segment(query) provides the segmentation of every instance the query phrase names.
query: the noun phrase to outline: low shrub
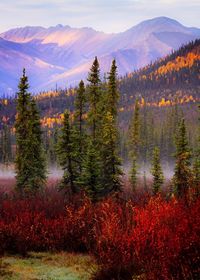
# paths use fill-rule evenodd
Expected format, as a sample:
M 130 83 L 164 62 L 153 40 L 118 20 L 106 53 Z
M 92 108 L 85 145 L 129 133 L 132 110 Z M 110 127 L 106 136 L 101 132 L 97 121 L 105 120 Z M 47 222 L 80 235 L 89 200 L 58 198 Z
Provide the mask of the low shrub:
M 103 265 L 103 272 L 110 273 L 116 272 L 116 275 L 124 275 L 123 271 L 126 271 L 127 277 L 119 279 L 132 279 L 132 274 L 145 275 L 146 279 L 199 279 L 200 271 L 200 261 L 199 257 L 200 251 L 200 220 L 199 216 L 200 206 L 200 199 L 188 206 L 182 201 L 173 200 L 168 202 L 158 196 L 150 199 L 147 205 L 143 207 L 139 207 L 129 202 L 122 207 L 115 202 L 101 203 L 101 217 L 98 222 L 99 231 L 96 235 L 96 240 L 98 240 L 96 247 L 96 254 Z
M 95 255 L 102 269 L 95 277 L 99 279 L 132 279 L 134 274 L 142 279 L 186 279 L 199 279 L 200 254 L 200 199 L 187 203 L 174 199 L 167 201 L 160 196 L 152 197 L 140 203 L 133 200 L 126 201 L 123 199 L 110 197 L 94 204 L 83 194 L 72 197 L 67 197 L 52 190 L 47 190 L 45 194 L 39 196 L 22 199 L 18 197 L 7 197 L 0 200 L 0 253 L 9 252 L 25 255 L 29 251 L 57 251 L 62 250 L 84 252 L 88 252 Z

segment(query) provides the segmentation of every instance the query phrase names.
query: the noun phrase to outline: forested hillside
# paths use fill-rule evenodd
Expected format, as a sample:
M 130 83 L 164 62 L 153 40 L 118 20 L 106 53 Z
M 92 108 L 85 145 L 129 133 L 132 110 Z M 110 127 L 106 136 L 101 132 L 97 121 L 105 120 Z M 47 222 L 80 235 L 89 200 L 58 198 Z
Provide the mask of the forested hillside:
M 137 71 L 129 74 L 120 80 L 120 87 L 122 102 L 125 106 L 130 105 L 132 99 L 137 95 L 145 98 L 149 102 L 153 103 L 157 102 L 158 105 L 170 105 L 176 98 L 179 103 L 181 103 L 199 100 L 199 93 L 200 67 L 200 39 L 199 39 L 182 47 L 178 50 L 169 55 L 164 58 Z M 172 101 L 165 104 L 159 103 L 162 99 L 163 98 L 167 101 Z
M 197 105 L 200 101 L 200 89 L 199 82 L 200 74 L 199 70 L 200 58 L 200 39 L 183 46 L 183 47 L 164 58 L 124 77 L 120 77 L 118 81 L 120 95 L 120 99 L 118 107 L 119 113 L 118 119 L 121 129 L 121 154 L 124 159 L 128 161 L 128 149 L 127 147 L 128 131 L 136 97 L 140 106 L 141 130 L 143 137 L 142 147 L 140 152 L 142 160 L 149 161 L 152 155 L 152 147 L 156 144 L 160 146 L 162 160 L 171 162 L 173 158 L 172 155 L 174 151 L 174 140 L 172 136 L 175 128 L 174 124 L 177 120 L 177 113 L 180 118 L 182 114 L 185 115 L 186 123 L 188 130 L 190 144 L 192 148 L 196 145 L 198 130 L 196 123 L 197 118 Z M 74 102 L 77 90 L 76 88 L 70 88 L 60 90 L 43 92 L 36 96 L 35 98 L 40 110 L 42 127 L 44 131 L 45 147 L 51 154 L 53 149 L 52 145 L 55 141 L 54 136 L 56 128 L 61 125 L 63 118 L 63 112 L 67 107 L 73 116 Z M 15 119 L 15 99 L 8 99 L 4 98 L 0 100 L 1 120 L 1 130 L 10 130 L 12 146 L 14 152 L 14 139 L 12 126 Z M 106 78 L 102 83 L 102 91 L 106 85 Z

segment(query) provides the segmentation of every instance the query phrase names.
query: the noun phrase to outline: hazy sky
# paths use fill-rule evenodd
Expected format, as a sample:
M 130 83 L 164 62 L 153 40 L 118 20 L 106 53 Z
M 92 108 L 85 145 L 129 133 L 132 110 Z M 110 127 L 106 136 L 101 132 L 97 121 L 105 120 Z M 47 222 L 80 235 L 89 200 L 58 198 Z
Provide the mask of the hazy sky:
M 64 25 L 69 25 L 73 27 L 80 27 L 87 26 L 92 27 L 97 30 L 108 32 L 116 32 L 123 31 L 144 20 L 147 19 L 159 16 L 165 16 L 173 18 L 179 21 L 186 26 L 193 26 L 200 27 L 200 0 L 0 0 L 0 32 L 15 27 L 30 25 L 52 26 L 60 23 Z

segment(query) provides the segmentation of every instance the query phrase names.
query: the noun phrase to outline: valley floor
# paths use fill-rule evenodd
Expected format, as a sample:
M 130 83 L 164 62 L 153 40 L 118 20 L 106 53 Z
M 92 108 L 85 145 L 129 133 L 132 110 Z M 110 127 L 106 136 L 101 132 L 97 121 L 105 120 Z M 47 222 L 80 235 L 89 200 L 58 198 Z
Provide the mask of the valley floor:
M 65 253 L 63 252 L 61 253 L 29 253 L 27 257 L 23 258 L 19 256 L 6 255 L 0 259 L 0 279 L 3 280 L 89 280 L 93 274 L 97 269 L 97 265 L 94 259 L 87 255 Z

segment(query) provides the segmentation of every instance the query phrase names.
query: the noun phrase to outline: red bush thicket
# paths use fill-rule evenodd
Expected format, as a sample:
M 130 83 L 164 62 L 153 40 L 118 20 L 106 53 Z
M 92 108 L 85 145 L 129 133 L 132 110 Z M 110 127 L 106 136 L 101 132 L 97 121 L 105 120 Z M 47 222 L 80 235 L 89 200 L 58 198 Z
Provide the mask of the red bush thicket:
M 114 271 L 123 278 L 124 271 L 129 272 L 127 279 L 131 279 L 133 274 L 145 275 L 146 279 L 199 279 L 200 273 L 200 219 L 199 215 L 200 211 L 200 199 L 190 205 L 186 204 L 182 201 L 173 200 L 169 202 L 164 201 L 160 196 L 150 199 L 147 205 L 143 207 L 134 205 L 130 202 L 126 203 L 123 207 L 116 202 L 104 202 L 100 205 L 98 225 L 98 232 L 96 232 L 96 254 L 104 266 L 104 271 L 109 271 L 113 274 Z
M 199 274 L 200 232 L 200 198 L 190 204 L 175 200 L 166 201 L 160 197 L 152 197 L 145 203 L 136 203 L 132 201 L 124 201 L 119 199 L 109 198 L 97 203 L 93 204 L 83 195 L 67 198 L 57 192 L 48 191 L 42 196 L 24 199 L 16 198 L 5 198 L 0 201 L 0 253 L 9 252 L 20 253 L 24 255 L 29 251 L 55 250 L 86 251 L 95 255 L 102 266 L 102 270 L 99 275 L 103 279 L 119 279 L 132 279 L 133 274 L 144 276 L 148 279 L 198 279 Z

